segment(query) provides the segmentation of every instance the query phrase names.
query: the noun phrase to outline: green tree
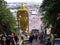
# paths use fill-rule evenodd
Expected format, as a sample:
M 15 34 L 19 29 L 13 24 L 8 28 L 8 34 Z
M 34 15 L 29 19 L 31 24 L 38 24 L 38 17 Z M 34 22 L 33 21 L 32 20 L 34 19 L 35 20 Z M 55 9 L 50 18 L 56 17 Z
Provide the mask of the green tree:
M 60 33 L 60 26 L 59 28 L 60 22 L 59 24 L 60 19 L 59 22 L 57 19 L 60 14 L 60 7 L 59 3 L 60 5 L 60 0 L 43 0 L 43 2 L 41 6 L 40 7 L 42 14 L 44 11 L 44 16 L 43 14 L 44 18 L 43 16 L 43 22 L 46 23 L 47 23 L 48 27 L 51 25 L 55 28 L 56 28 L 56 33 Z
M 5 33 L 3 32 L 8 33 L 12 32 L 12 30 L 14 30 L 15 23 L 15 19 L 11 12 L 10 11 L 7 7 L 7 2 L 3 1 L 5 0 L 0 0 L 0 33 Z

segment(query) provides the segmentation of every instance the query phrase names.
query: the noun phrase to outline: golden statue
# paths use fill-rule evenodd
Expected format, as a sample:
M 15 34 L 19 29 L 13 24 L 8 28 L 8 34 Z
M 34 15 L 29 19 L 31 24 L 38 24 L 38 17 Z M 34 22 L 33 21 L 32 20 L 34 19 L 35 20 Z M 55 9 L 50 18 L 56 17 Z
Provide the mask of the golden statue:
M 24 6 L 24 4 L 23 2 L 20 8 L 17 12 L 17 16 L 18 26 L 19 29 L 21 29 L 24 33 L 28 27 L 28 31 L 29 29 L 29 19 L 28 12 L 28 8 Z M 21 28 L 19 28 L 19 27 L 20 27 Z M 28 32 L 29 34 L 29 31 Z

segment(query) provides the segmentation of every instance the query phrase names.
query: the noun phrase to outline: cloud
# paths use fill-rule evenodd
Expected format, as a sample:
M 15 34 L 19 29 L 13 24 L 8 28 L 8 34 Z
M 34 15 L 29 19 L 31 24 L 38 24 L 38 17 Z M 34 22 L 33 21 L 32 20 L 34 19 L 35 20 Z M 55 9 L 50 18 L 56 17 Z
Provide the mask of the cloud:
M 15 0 L 10 1 L 12 0 L 6 0 L 4 1 L 11 2 L 32 2 L 41 3 L 43 1 L 41 0 L 17 0 L 19 1 Z

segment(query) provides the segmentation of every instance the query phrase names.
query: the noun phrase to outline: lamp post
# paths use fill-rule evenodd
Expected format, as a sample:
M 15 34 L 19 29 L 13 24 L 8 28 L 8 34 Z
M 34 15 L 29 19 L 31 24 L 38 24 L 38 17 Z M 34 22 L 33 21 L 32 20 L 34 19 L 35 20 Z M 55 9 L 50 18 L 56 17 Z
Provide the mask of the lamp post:
M 54 36 L 55 28 L 52 27 L 52 25 L 50 25 L 51 30 L 50 33 L 51 38 L 52 42 L 51 40 L 51 45 L 54 45 Z
M 55 28 L 52 28 L 51 31 L 52 43 L 51 45 L 54 45 L 54 38 L 55 40 L 54 36 Z

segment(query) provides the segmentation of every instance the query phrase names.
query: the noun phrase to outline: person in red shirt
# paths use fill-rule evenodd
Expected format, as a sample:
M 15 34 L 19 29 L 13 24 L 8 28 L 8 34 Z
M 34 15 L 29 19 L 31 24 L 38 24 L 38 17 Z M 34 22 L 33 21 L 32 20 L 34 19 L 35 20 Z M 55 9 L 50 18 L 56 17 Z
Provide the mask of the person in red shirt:
M 13 36 L 16 43 L 19 41 L 18 36 L 14 33 L 12 33 L 12 37 Z

